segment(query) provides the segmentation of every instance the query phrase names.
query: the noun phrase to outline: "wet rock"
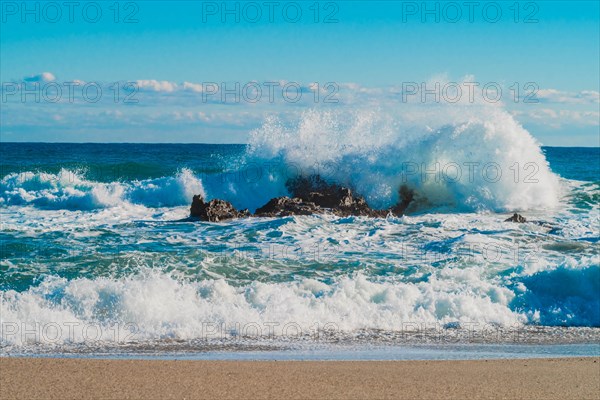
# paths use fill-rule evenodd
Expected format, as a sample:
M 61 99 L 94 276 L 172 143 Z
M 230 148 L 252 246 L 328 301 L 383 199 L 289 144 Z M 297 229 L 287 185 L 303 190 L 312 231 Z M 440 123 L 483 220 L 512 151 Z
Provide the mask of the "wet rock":
M 517 213 L 513 213 L 515 214 L 504 221 L 506 222 L 510 222 L 523 223 L 527 222 L 526 218 L 521 215 Z
M 230 202 L 222 200 L 212 200 L 206 203 L 201 195 L 194 196 L 191 208 L 191 216 L 206 221 L 216 222 L 225 220 L 252 216 L 259 217 L 279 217 L 297 215 L 331 214 L 342 217 L 353 216 L 361 216 L 377 218 L 383 218 L 392 215 L 401 216 L 414 199 L 414 192 L 404 185 L 399 189 L 400 201 L 396 206 L 390 209 L 377 210 L 370 208 L 364 198 L 353 193 L 351 189 L 335 184 L 330 184 L 317 175 L 311 176 L 294 178 L 287 181 L 285 186 L 293 197 L 278 197 L 270 200 L 251 215 L 247 210 L 237 211 Z
M 246 209 L 239 211 L 230 203 L 224 200 L 216 199 L 207 202 L 206 203 L 201 195 L 194 195 L 190 211 L 191 216 L 198 218 L 203 221 L 218 222 L 238 218 L 242 218 L 250 216 L 250 212 Z
M 297 197 L 307 202 L 312 193 L 320 193 L 324 194 L 330 191 L 334 185 L 329 184 L 318 175 L 312 175 L 308 176 L 301 176 L 289 179 L 285 184 L 287 189 L 293 197 Z
M 322 214 L 326 212 L 326 210 L 318 206 L 312 202 L 306 202 L 299 198 L 281 197 L 270 199 L 264 206 L 257 209 L 254 216 L 261 217 L 280 217 L 294 215 L 305 215 Z
M 398 204 L 391 209 L 392 213 L 397 216 L 402 216 L 410 205 L 414 199 L 414 191 L 407 186 L 406 185 L 402 185 L 399 190 L 399 200 Z
M 388 214 L 388 210 L 374 210 L 369 207 L 364 198 L 353 193 L 351 189 L 334 184 L 330 184 L 325 181 L 318 175 L 314 175 L 307 177 L 300 177 L 288 180 L 286 183 L 287 190 L 292 194 L 294 198 L 298 198 L 305 202 L 313 203 L 323 210 L 318 213 L 331 213 L 340 216 L 357 216 L 384 217 Z

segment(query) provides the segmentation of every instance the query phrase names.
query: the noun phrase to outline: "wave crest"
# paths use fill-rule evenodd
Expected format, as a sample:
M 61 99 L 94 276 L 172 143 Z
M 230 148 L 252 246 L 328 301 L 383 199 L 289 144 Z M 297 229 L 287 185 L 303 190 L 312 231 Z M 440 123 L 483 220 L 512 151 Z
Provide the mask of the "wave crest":
M 174 176 L 128 182 L 116 182 L 104 183 L 86 180 L 81 172 L 67 170 L 63 168 L 58 174 L 35 172 L 12 173 L 4 177 L 0 182 L 0 204 L 11 205 L 32 205 L 40 208 L 51 209 L 90 210 L 111 207 L 126 204 L 139 204 L 149 207 L 167 207 L 189 205 L 194 194 L 205 194 L 202 182 L 188 169 L 182 169 Z
M 280 163 L 302 173 L 317 171 L 336 183 L 353 187 L 372 207 L 387 208 L 397 203 L 399 186 L 406 185 L 416 192 L 416 200 L 412 210 L 437 209 L 455 211 L 491 210 L 496 211 L 537 209 L 557 206 L 559 194 L 558 177 L 552 173 L 538 143 L 510 114 L 496 107 L 465 107 L 448 109 L 436 109 L 435 113 L 393 117 L 389 114 L 371 111 L 355 112 L 350 114 L 312 110 L 305 112 L 295 126 L 286 125 L 276 118 L 268 118 L 262 127 L 252 133 L 246 162 Z M 269 175 L 270 182 L 282 184 L 284 179 Z M 286 191 L 280 187 L 269 191 L 269 195 L 280 194 Z

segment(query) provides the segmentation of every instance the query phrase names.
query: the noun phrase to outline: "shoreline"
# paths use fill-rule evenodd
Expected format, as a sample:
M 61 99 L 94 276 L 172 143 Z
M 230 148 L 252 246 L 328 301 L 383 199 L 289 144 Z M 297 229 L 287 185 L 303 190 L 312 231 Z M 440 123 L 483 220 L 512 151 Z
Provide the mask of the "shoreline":
M 355 344 L 295 347 L 259 345 L 245 345 L 241 346 L 217 344 L 200 346 L 191 344 L 162 344 L 120 347 L 87 347 L 54 349 L 30 348 L 25 351 L 12 351 L 5 348 L 0 350 L 0 358 L 41 358 L 74 359 L 127 360 L 160 360 L 164 361 L 177 360 L 200 361 L 376 361 L 445 361 L 543 359 L 600 357 L 600 341 L 583 343 L 544 344 L 468 343 L 459 343 L 443 345 L 435 344 Z
M 526 398 L 530 399 L 595 398 L 600 390 L 600 357 L 441 361 L 238 361 L 95 359 L 43 358 L 22 358 L 0 357 L 0 398 L 194 398 L 256 398 L 260 399 L 283 398 L 398 398 Z

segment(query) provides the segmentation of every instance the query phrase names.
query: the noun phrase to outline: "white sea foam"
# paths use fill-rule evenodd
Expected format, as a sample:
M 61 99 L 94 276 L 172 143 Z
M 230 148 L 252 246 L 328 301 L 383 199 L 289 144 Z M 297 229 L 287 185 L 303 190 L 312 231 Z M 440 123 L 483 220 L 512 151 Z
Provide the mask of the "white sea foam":
M 537 143 L 509 114 L 497 108 L 471 107 L 430 114 L 397 116 L 386 112 L 361 112 L 350 115 L 316 111 L 306 111 L 295 127 L 270 118 L 254 133 L 242 167 L 276 165 L 275 170 L 252 176 L 258 179 L 224 179 L 215 175 L 199 177 L 186 168 L 171 176 L 133 181 L 94 182 L 78 171 L 61 170 L 57 175 L 35 171 L 5 176 L 0 182 L 3 230 L 7 233 L 3 248 L 10 256 L 0 262 L 8 288 L 0 292 L 1 343 L 19 346 L 28 341 L 63 344 L 101 339 L 112 341 L 203 338 L 215 330 L 224 335 L 255 333 L 257 325 L 262 335 L 296 332 L 309 333 L 326 325 L 344 333 L 362 329 L 400 331 L 408 324 L 465 324 L 509 326 L 528 324 L 579 326 L 600 326 L 600 260 L 597 255 L 598 221 L 597 186 L 558 179 L 549 169 Z M 286 195 L 285 180 L 297 173 L 319 173 L 330 180 L 353 187 L 375 207 L 388 207 L 396 202 L 398 186 L 406 184 L 417 193 L 416 213 L 399 218 L 375 219 L 320 216 L 236 220 L 218 224 L 173 221 L 188 215 L 192 194 L 230 200 L 238 207 L 256 208 L 273 196 Z M 461 179 L 423 178 L 422 173 L 407 173 L 406 163 L 430 169 L 436 163 L 463 166 Z M 496 163 L 504 175 L 495 183 L 476 168 L 471 181 L 465 163 Z M 504 223 L 505 216 L 488 211 L 527 210 L 528 224 Z M 115 336 L 113 325 L 134 330 Z M 58 327 L 62 334 L 53 340 L 52 327 Z M 515 180 L 513 165 L 519 161 L 519 177 Z M 533 183 L 524 180 L 536 167 Z M 527 162 L 535 164 L 534 169 L 524 169 Z M 100 338 L 93 327 L 101 327 Z
M 31 205 L 46 209 L 91 210 L 122 205 L 126 203 L 144 205 L 150 207 L 169 207 L 190 204 L 194 194 L 200 194 L 205 195 L 201 180 L 195 176 L 189 169 L 184 168 L 174 176 L 128 182 L 115 182 L 105 183 L 92 181 L 85 179 L 82 173 L 63 169 L 57 175 L 44 172 L 34 172 L 12 173 L 4 177 L 0 183 L 0 203 L 6 205 Z
M 241 165 L 229 165 L 222 175 L 205 176 L 201 181 L 190 169 L 183 169 L 175 176 L 128 182 L 103 183 L 86 180 L 82 173 L 63 169 L 59 174 L 36 172 L 6 175 L 0 183 L 0 202 L 7 205 L 30 204 L 41 208 L 87 210 L 113 206 L 126 202 L 152 207 L 188 205 L 195 193 L 210 198 L 225 198 L 239 208 L 257 209 L 273 197 L 289 194 L 284 183 L 292 176 L 317 173 L 329 180 L 352 187 L 375 208 L 390 207 L 398 201 L 398 190 L 403 184 L 414 190 L 417 195 L 409 211 L 505 211 L 547 209 L 557 206 L 561 191 L 557 176 L 552 173 L 538 143 L 509 113 L 497 107 L 472 106 L 457 108 L 436 108 L 428 113 L 395 114 L 381 111 L 339 112 L 310 110 L 303 113 L 297 124 L 285 124 L 272 117 L 267 119 L 262 127 L 252 133 L 248 149 Z
M 460 269 L 446 268 L 427 281 L 412 283 L 370 280 L 362 273 L 339 278 L 329 285 L 309 278 L 287 283 L 256 283 L 235 287 L 221 279 L 193 282 L 176 279 L 170 275 L 155 270 L 119 279 L 100 278 L 68 280 L 50 276 L 40 284 L 20 293 L 9 291 L 0 293 L 1 303 L 2 340 L 7 344 L 20 345 L 27 341 L 63 343 L 96 340 L 156 340 L 173 338 L 186 340 L 204 338 L 218 326 L 220 335 L 244 334 L 246 329 L 252 329 L 252 334 L 281 336 L 291 333 L 310 333 L 316 326 L 349 332 L 361 329 L 403 330 L 408 326 L 465 324 L 475 329 L 483 329 L 491 325 L 508 327 L 541 322 L 547 325 L 593 325 L 599 322 L 597 291 L 600 270 L 597 266 L 554 270 L 522 277 L 512 291 L 497 281 L 485 279 L 486 272 L 476 267 Z M 133 327 L 134 333 L 115 337 L 111 325 Z M 45 326 L 61 329 L 62 337 L 41 334 Z M 23 335 L 23 329 L 38 330 L 38 334 Z M 67 326 L 74 327 L 67 337 Z M 87 330 L 94 326 L 93 337 Z M 103 336 L 95 332 L 99 326 Z M 552 308 L 556 303 L 564 308 Z
M 234 287 L 222 280 L 209 280 L 198 282 L 182 282 L 162 273 L 154 272 L 117 280 L 104 278 L 67 280 L 59 278 L 51 278 L 21 294 L 11 291 L 2 293 L 2 306 L 3 340 L 19 345 L 23 335 L 10 335 L 10 325 L 18 327 L 36 322 L 41 325 L 52 324 L 79 326 L 79 330 L 71 339 L 77 342 L 87 339 L 82 329 L 87 325 L 96 324 L 106 327 L 115 323 L 136 325 L 136 339 L 156 339 L 173 338 L 188 339 L 201 338 L 208 325 L 227 326 L 230 334 L 241 327 L 256 324 L 263 327 L 275 322 L 273 334 L 282 336 L 284 327 L 293 325 L 308 334 L 315 324 L 328 324 L 338 330 L 371 329 L 400 329 L 407 323 L 473 321 L 506 325 L 525 322 L 525 317 L 510 310 L 507 305 L 514 295 L 509 290 L 485 283 L 472 271 L 463 271 L 452 279 L 416 284 L 371 283 L 364 275 L 340 278 L 336 283 L 329 285 L 309 279 L 288 283 L 256 283 L 241 287 Z
M 395 115 L 387 112 L 364 111 L 351 113 L 312 110 L 304 112 L 296 125 L 287 125 L 274 118 L 270 118 L 252 134 L 248 159 L 252 164 L 276 160 L 287 166 L 288 170 L 310 173 L 316 172 L 338 183 L 352 186 L 374 207 L 389 207 L 398 200 L 398 188 L 405 184 L 417 192 L 416 209 L 443 208 L 450 211 L 471 210 L 491 210 L 498 211 L 549 208 L 557 205 L 560 190 L 557 177 L 552 173 L 538 142 L 505 111 L 496 107 L 436 108 L 426 114 Z M 282 187 L 285 180 L 274 174 L 268 177 L 274 187 L 262 193 L 271 196 L 285 192 Z

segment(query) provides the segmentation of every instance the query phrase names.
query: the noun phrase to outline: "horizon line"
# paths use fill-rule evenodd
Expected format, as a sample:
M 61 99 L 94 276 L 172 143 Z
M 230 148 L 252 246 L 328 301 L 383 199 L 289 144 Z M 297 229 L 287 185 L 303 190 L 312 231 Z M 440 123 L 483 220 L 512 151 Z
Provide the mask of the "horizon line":
M 247 146 L 249 143 L 218 143 L 196 142 L 49 142 L 45 141 L 19 142 L 0 141 L 0 145 L 5 144 L 83 144 L 106 145 L 112 145 L 116 144 L 127 145 L 177 145 L 181 144 L 190 145 L 215 145 L 238 146 Z M 589 146 L 566 146 L 546 145 L 542 145 L 539 147 L 546 148 L 600 148 L 600 146 L 591 145 Z

